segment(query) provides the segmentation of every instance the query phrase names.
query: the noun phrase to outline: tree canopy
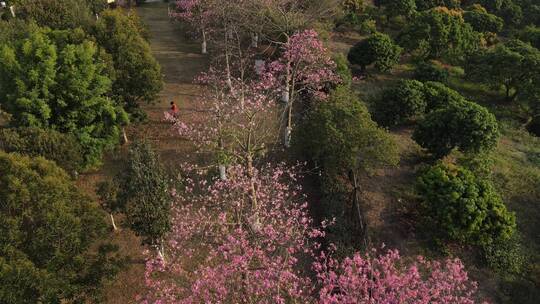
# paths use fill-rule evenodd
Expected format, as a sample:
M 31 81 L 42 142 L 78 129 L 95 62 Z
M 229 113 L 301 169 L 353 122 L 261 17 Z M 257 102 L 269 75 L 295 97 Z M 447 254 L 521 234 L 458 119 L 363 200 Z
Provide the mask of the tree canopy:
M 73 43 L 63 35 L 55 35 L 60 32 L 44 29 L 35 29 L 30 32 L 27 37 L 8 44 L 0 45 L 0 102 L 2 109 L 12 115 L 10 125 L 20 127 L 50 128 L 65 133 L 74 135 L 81 144 L 86 166 L 94 166 L 100 162 L 102 152 L 117 143 L 119 138 L 119 126 L 127 121 L 127 117 L 121 107 L 116 105 L 108 96 L 111 89 L 111 82 L 106 73 L 106 63 L 95 44 L 91 41 L 83 39 Z
M 42 158 L 31 158 L 17 154 L 10 154 L 0 151 L 0 229 L 0 303 L 60 303 L 65 300 L 74 301 L 88 300 L 95 296 L 104 279 L 115 273 L 116 265 L 115 259 L 108 254 L 115 248 L 108 246 L 101 247 L 97 252 L 90 247 L 104 237 L 106 232 L 102 212 L 84 195 L 73 184 L 66 173 L 53 163 Z
M 132 14 L 128 15 L 121 10 L 107 10 L 101 14 L 100 18 L 97 22 L 93 31 L 99 45 L 105 49 L 112 57 L 116 76 L 112 85 L 112 91 L 116 100 L 123 105 L 126 110 L 132 114 L 137 113 L 137 109 L 140 103 L 152 103 L 161 89 L 163 84 L 161 70 L 160 66 L 151 53 L 150 47 L 148 43 L 141 34 L 141 26 L 140 22 L 136 16 Z
M 399 62 L 402 49 L 397 45 L 393 41 L 388 35 L 378 32 L 373 34 L 364 40 L 361 41 L 352 47 L 348 54 L 348 59 L 352 64 L 356 64 L 361 66 L 364 71 L 369 64 L 374 64 L 377 69 L 381 71 L 388 71 Z
M 496 146 L 500 134 L 497 121 L 494 115 L 490 113 L 487 109 L 475 103 L 469 102 L 460 102 L 434 111 L 428 114 L 417 126 L 413 135 L 413 139 L 421 146 L 437 157 L 443 157 L 447 155 L 455 148 L 466 153 L 476 153 L 490 151 Z

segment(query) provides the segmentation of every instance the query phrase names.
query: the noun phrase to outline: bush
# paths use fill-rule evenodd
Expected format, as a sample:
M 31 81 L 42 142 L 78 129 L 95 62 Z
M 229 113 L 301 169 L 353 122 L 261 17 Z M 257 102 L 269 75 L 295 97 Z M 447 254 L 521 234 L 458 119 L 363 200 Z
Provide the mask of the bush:
M 82 150 L 80 145 L 74 136 L 62 133 L 52 130 L 47 130 L 36 128 L 20 128 L 16 129 L 0 129 L 0 149 L 6 152 L 15 152 L 33 157 L 40 156 L 56 162 L 58 166 L 71 173 L 84 167 L 84 161 L 81 154 Z
M 464 97 L 454 90 L 449 88 L 443 84 L 439 82 L 433 82 L 429 81 L 424 83 L 423 91 L 426 102 L 426 112 L 429 113 L 435 110 L 443 108 L 452 105 L 457 105 L 466 101 Z
M 521 241 L 516 232 L 509 240 L 499 240 L 486 244 L 482 246 L 483 252 L 483 256 L 488 267 L 500 273 L 507 274 L 514 274 L 519 275 L 523 273 L 527 260 Z
M 420 62 L 416 67 L 414 74 L 415 79 L 423 82 L 428 81 L 432 81 L 444 83 L 447 83 L 449 75 L 449 72 L 445 69 L 437 66 L 429 62 Z
M 512 237 L 516 229 L 515 215 L 507 210 L 500 196 L 488 180 L 476 177 L 472 172 L 460 167 L 439 163 L 421 172 L 417 182 L 417 190 L 422 199 L 422 209 L 426 216 L 428 224 L 439 235 L 444 238 L 474 244 L 489 244 L 499 240 L 506 241 Z
M 392 67 L 398 63 L 401 55 L 401 48 L 394 43 L 390 36 L 382 33 L 375 33 L 361 41 L 351 48 L 348 55 L 348 60 L 353 64 L 361 66 L 362 70 L 365 70 L 368 65 L 375 64 L 375 67 L 380 71 L 388 71 L 392 69 Z
M 413 121 L 422 116 L 426 109 L 427 104 L 423 92 L 424 88 L 421 82 L 414 80 L 400 80 L 397 85 L 383 92 L 382 99 L 375 104 L 375 117 L 378 122 L 387 126 L 392 126 Z
M 117 249 L 110 245 L 97 246 L 106 236 L 107 230 L 104 221 L 104 215 L 90 199 L 77 189 L 64 171 L 53 163 L 42 158 L 31 158 L 14 153 L 0 152 L 0 228 L 0 303 L 98 303 L 96 299 L 105 279 L 112 278 L 118 269 L 117 257 L 110 255 Z
M 434 111 L 428 114 L 423 121 L 419 123 L 413 134 L 413 139 L 421 146 L 426 149 L 436 157 L 443 157 L 447 155 L 455 148 L 465 153 L 473 153 L 488 152 L 496 146 L 499 136 L 498 124 L 495 116 L 483 107 L 477 104 L 469 102 L 464 102 L 459 104 L 453 105 L 440 109 Z

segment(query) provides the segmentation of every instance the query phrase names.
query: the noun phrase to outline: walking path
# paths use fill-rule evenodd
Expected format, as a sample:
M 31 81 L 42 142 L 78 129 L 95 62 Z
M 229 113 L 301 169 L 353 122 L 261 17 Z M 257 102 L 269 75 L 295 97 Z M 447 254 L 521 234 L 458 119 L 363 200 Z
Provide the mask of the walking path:
M 171 124 L 163 121 L 163 113 L 169 109 L 171 101 L 175 101 L 180 111 L 180 119 L 187 122 L 193 122 L 204 119 L 204 111 L 198 109 L 195 100 L 199 93 L 199 87 L 193 84 L 194 77 L 202 71 L 206 70 L 207 60 L 205 56 L 200 55 L 200 45 L 195 41 L 188 38 L 186 32 L 177 22 L 173 22 L 168 19 L 167 3 L 158 1 L 149 3 L 137 8 L 137 12 L 149 29 L 152 52 L 161 65 L 164 78 L 164 87 L 155 104 L 142 106 L 150 118 L 143 124 L 134 124 L 128 130 L 129 140 L 144 139 L 151 141 L 165 163 L 167 168 L 174 170 L 175 165 L 186 161 L 187 154 L 194 151 L 193 145 L 180 137 L 171 130 Z M 136 296 L 144 291 L 144 260 L 142 254 L 143 249 L 138 239 L 129 230 L 125 229 L 114 235 L 114 242 L 119 244 L 121 253 L 129 256 L 131 260 L 127 268 L 119 274 L 113 285 L 107 287 L 104 293 L 106 304 L 117 304 L 136 303 Z M 118 169 L 118 159 L 125 153 L 118 153 L 109 157 L 100 171 L 83 177 L 81 182 L 83 187 L 93 189 L 93 185 L 105 176 L 112 176 Z M 125 152 L 125 147 L 121 149 L 121 152 Z

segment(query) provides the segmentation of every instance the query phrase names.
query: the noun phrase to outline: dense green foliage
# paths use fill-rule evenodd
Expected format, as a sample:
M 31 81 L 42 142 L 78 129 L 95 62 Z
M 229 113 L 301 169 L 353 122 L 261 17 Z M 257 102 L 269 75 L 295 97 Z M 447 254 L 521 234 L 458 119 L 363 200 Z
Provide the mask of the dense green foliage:
M 124 111 L 106 96 L 110 93 L 111 82 L 104 72 L 106 68 L 105 63 L 94 43 L 88 40 L 71 44 L 64 39 L 56 43 L 54 37 L 65 37 L 65 35 L 55 35 L 47 31 L 38 29 L 29 33 L 28 38 L 0 46 L 0 104 L 3 110 L 12 115 L 10 125 L 20 127 L 50 128 L 65 133 L 74 135 L 81 144 L 86 166 L 94 166 L 100 162 L 103 150 L 111 147 L 119 141 L 119 126 L 127 121 Z
M 430 62 L 422 61 L 416 67 L 414 74 L 415 79 L 423 82 L 426 81 L 432 81 L 444 83 L 448 82 L 449 72 L 445 69 L 440 67 Z
M 97 7 L 90 8 L 87 1 L 75 0 L 16 0 L 14 4 L 16 5 L 17 17 L 27 20 L 34 20 L 40 26 L 44 26 L 56 29 L 73 29 L 79 27 L 88 28 L 92 23 L 94 18 L 92 9 Z M 94 6 L 98 1 L 92 1 Z
M 397 85 L 391 87 L 383 92 L 382 98 L 375 103 L 374 108 L 376 121 L 387 126 L 391 126 L 414 121 L 419 118 L 424 114 L 427 105 L 424 97 L 423 86 L 421 82 L 414 80 L 400 80 Z
M 504 25 L 504 21 L 498 16 L 477 10 L 469 11 L 464 12 L 463 16 L 465 21 L 471 25 L 475 31 L 480 32 L 488 32 L 497 33 L 501 31 Z
M 353 78 L 351 69 L 349 67 L 347 59 L 342 53 L 335 55 L 333 59 L 336 65 L 335 71 L 341 80 L 341 84 L 345 86 L 350 87 L 352 83 Z
M 483 83 L 495 89 L 504 87 L 506 98 L 509 102 L 515 100 L 519 94 L 526 94 L 525 90 L 537 88 L 540 84 L 538 77 L 540 73 L 540 51 L 530 45 L 519 40 L 511 40 L 503 44 L 499 45 L 492 49 L 484 50 L 475 55 L 470 57 L 465 68 L 466 74 L 469 79 Z
M 399 42 L 407 51 L 412 52 L 423 58 L 435 58 L 446 57 L 456 61 L 465 55 L 477 49 L 479 41 L 479 36 L 468 23 L 464 22 L 460 12 L 441 8 L 434 8 L 420 13 L 404 30 L 400 35 Z
M 396 45 L 388 35 L 377 32 L 373 34 L 366 39 L 361 41 L 351 48 L 348 54 L 348 59 L 352 64 L 356 64 L 361 66 L 364 71 L 369 64 L 375 64 L 375 67 L 380 71 L 387 71 L 392 69 L 392 67 L 398 63 L 402 51 L 400 47 Z
M 446 107 L 452 105 L 457 105 L 463 102 L 465 102 L 465 98 L 456 91 L 449 88 L 443 84 L 439 82 L 433 82 L 425 82 L 423 87 L 424 97 L 426 101 L 426 112 L 428 113 L 432 111 Z
M 340 174 L 356 168 L 367 169 L 389 164 L 396 164 L 398 159 L 396 146 L 392 139 L 385 130 L 380 128 L 373 122 L 367 109 L 350 89 L 342 86 L 333 91 L 328 100 L 320 104 L 310 113 L 296 133 L 293 140 L 296 147 L 305 156 L 323 168 L 328 173 Z
M 17 154 L 8 154 L 0 151 L 0 228 L 0 303 L 61 303 L 65 300 L 81 302 L 95 298 L 104 279 L 114 275 L 116 267 L 115 258 L 109 255 L 115 248 L 110 246 L 102 246 L 97 252 L 89 249 L 98 241 L 103 238 L 106 232 L 102 214 L 91 201 L 77 190 L 65 172 L 52 162 L 39 158 L 24 157 Z
M 523 41 L 528 42 L 537 49 L 540 48 L 540 28 L 535 26 L 528 26 L 520 32 L 519 39 Z
M 126 215 L 128 224 L 135 233 L 143 238 L 143 243 L 153 245 L 159 244 L 162 238 L 170 229 L 170 218 L 171 198 L 168 178 L 160 161 L 157 154 L 147 142 L 133 144 L 130 148 L 126 167 L 119 175 L 114 182 L 118 185 L 117 202 L 113 203 L 109 203 L 112 210 L 123 210 Z
M 514 234 L 516 226 L 515 215 L 507 210 L 501 198 L 489 181 L 477 177 L 472 173 L 464 168 L 442 164 L 438 164 L 429 168 L 420 174 L 417 184 L 417 191 L 422 198 L 424 213 L 432 229 L 445 238 L 475 244 L 488 244 L 498 240 L 507 240 Z
M 84 167 L 83 158 L 81 154 L 82 148 L 73 135 L 61 133 L 50 129 L 28 128 L 6 128 L 0 130 L 0 150 L 7 152 L 15 152 L 34 157 L 41 156 L 54 162 L 69 173 L 71 173 Z
M 418 124 L 413 135 L 413 139 L 421 146 L 437 157 L 443 157 L 447 155 L 455 148 L 465 153 L 478 153 L 492 150 L 496 146 L 499 136 L 498 124 L 495 116 L 482 106 L 471 102 L 462 102 L 457 104 L 452 104 L 448 106 L 434 111 L 426 115 L 425 119 Z
M 396 16 L 400 16 L 411 17 L 416 11 L 416 5 L 415 0 L 379 0 L 378 3 L 386 8 L 385 9 L 388 16 L 392 17 Z
M 461 0 L 416 0 L 416 3 L 418 10 L 427 10 L 432 8 L 444 6 L 450 8 L 454 9 L 456 8 L 460 8 L 460 4 Z
M 95 27 L 94 33 L 99 45 L 103 47 L 113 58 L 114 66 L 116 73 L 115 81 L 113 82 L 112 89 L 115 99 L 121 103 L 127 111 L 133 114 L 137 112 L 138 105 L 142 102 L 148 103 L 153 102 L 162 87 L 162 78 L 160 66 L 152 55 L 149 44 L 141 34 L 141 25 L 139 19 L 133 14 L 129 15 L 119 10 L 106 11 L 102 14 Z

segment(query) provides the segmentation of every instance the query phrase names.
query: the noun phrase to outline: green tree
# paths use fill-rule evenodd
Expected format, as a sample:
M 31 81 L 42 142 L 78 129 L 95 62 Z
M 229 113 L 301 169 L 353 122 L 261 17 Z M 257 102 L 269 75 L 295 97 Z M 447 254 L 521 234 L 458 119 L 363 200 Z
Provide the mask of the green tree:
M 525 42 L 528 42 L 533 46 L 538 49 L 540 48 L 540 28 L 536 26 L 527 26 L 521 31 L 519 35 L 519 39 Z
M 501 31 L 504 25 L 503 19 L 495 15 L 479 10 L 474 10 L 470 11 L 466 11 L 463 15 L 465 22 L 469 23 L 475 31 L 480 32 L 488 32 L 497 33 Z
M 86 40 L 76 44 L 56 44 L 48 35 L 55 36 L 46 30 L 37 30 L 30 33 L 28 38 L 9 44 L 0 45 L 0 104 L 5 111 L 12 115 L 10 125 L 18 127 L 28 127 L 49 128 L 65 133 L 74 135 L 81 144 L 86 165 L 90 167 L 99 164 L 103 150 L 110 148 L 118 142 L 120 125 L 127 122 L 127 117 L 121 107 L 115 105 L 113 101 L 107 97 L 111 89 L 111 81 L 105 74 L 106 65 L 93 42 Z
M 422 61 L 416 65 L 416 68 L 414 72 L 414 77 L 415 79 L 423 82 L 428 81 L 434 81 L 444 83 L 448 81 L 449 74 L 448 70 L 433 63 L 428 61 Z
M 143 238 L 143 243 L 157 247 L 162 255 L 163 251 L 159 246 L 163 245 L 161 241 L 163 237 L 169 230 L 171 226 L 170 219 L 171 198 L 168 178 L 160 161 L 157 154 L 147 142 L 134 143 L 130 148 L 126 167 L 116 179 L 115 182 L 118 186 L 118 191 L 115 202 L 111 205 L 115 206 L 112 210 L 123 210 L 126 215 L 129 226 L 135 233 Z
M 99 45 L 103 47 L 113 58 L 114 66 L 116 73 L 116 77 L 112 87 L 115 99 L 121 102 L 126 110 L 131 113 L 138 115 L 142 113 L 138 110 L 139 103 L 149 103 L 153 102 L 162 88 L 163 83 L 160 66 L 151 53 L 150 46 L 141 34 L 140 30 L 141 26 L 137 17 L 131 12 L 132 16 L 126 14 L 121 10 L 109 10 L 103 12 L 94 29 L 94 33 Z
M 428 113 L 433 111 L 439 109 L 452 105 L 458 105 L 466 101 L 464 97 L 456 91 L 447 87 L 443 84 L 439 82 L 433 82 L 429 81 L 424 83 L 423 91 L 426 102 L 426 112 Z
M 400 16 L 404 16 L 408 18 L 412 17 L 416 11 L 416 5 L 415 0 L 379 0 L 377 4 L 384 6 L 386 14 L 390 17 Z
M 399 37 L 399 44 L 403 46 L 407 51 L 417 53 L 420 57 L 429 58 L 439 58 L 442 56 L 446 56 L 454 60 L 458 60 L 467 54 L 477 49 L 479 41 L 479 35 L 472 29 L 471 25 L 464 21 L 461 12 L 444 8 L 434 8 L 420 13 L 404 30 Z
M 53 163 L 42 158 L 33 158 L 0 152 L 0 219 L 0 303 L 34 303 L 95 302 L 103 281 L 114 276 L 119 261 L 114 253 L 115 248 L 104 243 L 96 253 L 95 245 L 106 236 L 103 215 L 91 200 L 79 191 L 65 172 Z
M 382 97 L 374 106 L 375 117 L 378 122 L 388 126 L 392 126 L 416 120 L 424 114 L 427 105 L 424 95 L 424 88 L 421 82 L 414 80 L 400 80 L 396 85 L 387 89 L 383 92 Z
M 486 84 L 495 89 L 504 87 L 506 99 L 508 101 L 513 101 L 528 88 L 539 85 L 537 76 L 540 72 L 540 51 L 530 45 L 519 40 L 511 40 L 494 48 L 482 51 L 468 59 L 465 69 L 467 78 L 471 80 Z
M 425 119 L 418 124 L 413 134 L 413 139 L 421 146 L 437 157 L 443 157 L 447 155 L 455 148 L 465 153 L 477 153 L 491 151 L 496 145 L 499 137 L 499 133 L 497 121 L 494 115 L 490 113 L 487 109 L 477 104 L 470 102 L 463 102 L 456 104 L 452 104 L 448 106 L 434 111 L 426 115 Z
M 388 71 L 399 62 L 402 49 L 394 43 L 388 35 L 378 32 L 373 34 L 364 40 L 361 41 L 352 47 L 348 54 L 348 60 L 353 64 L 361 66 L 362 70 L 365 70 L 367 65 L 374 64 L 377 69 L 381 71 Z
M 461 0 L 416 0 L 416 4 L 419 11 L 426 10 L 437 7 L 443 7 L 443 6 L 448 8 L 455 9 L 460 8 L 461 4 Z
M 59 166 L 68 172 L 71 173 L 84 167 L 84 161 L 81 154 L 82 148 L 75 137 L 70 134 L 64 134 L 50 129 L 30 128 L 6 128 L 0 130 L 0 150 L 7 152 L 16 152 L 25 155 L 35 157 L 40 156 L 53 161 Z
M 431 228 L 444 238 L 475 244 L 486 245 L 498 240 L 510 240 L 516 229 L 515 215 L 507 210 L 500 196 L 496 191 L 494 187 L 488 180 L 474 176 L 472 172 L 461 167 L 439 163 L 421 172 L 417 182 L 417 190 L 422 199 L 423 211 Z
M 293 137 L 293 144 L 304 156 L 318 164 L 328 173 L 341 174 L 352 169 L 369 169 L 384 165 L 396 165 L 398 160 L 397 146 L 387 131 L 379 127 L 373 122 L 367 109 L 351 89 L 342 85 L 331 93 L 328 100 L 320 104 L 311 112 Z
M 16 0 L 12 3 L 16 5 L 17 17 L 27 20 L 33 20 L 40 26 L 45 26 L 54 29 L 73 29 L 79 27 L 88 28 L 92 23 L 94 18 L 91 10 L 86 1 L 76 0 Z

